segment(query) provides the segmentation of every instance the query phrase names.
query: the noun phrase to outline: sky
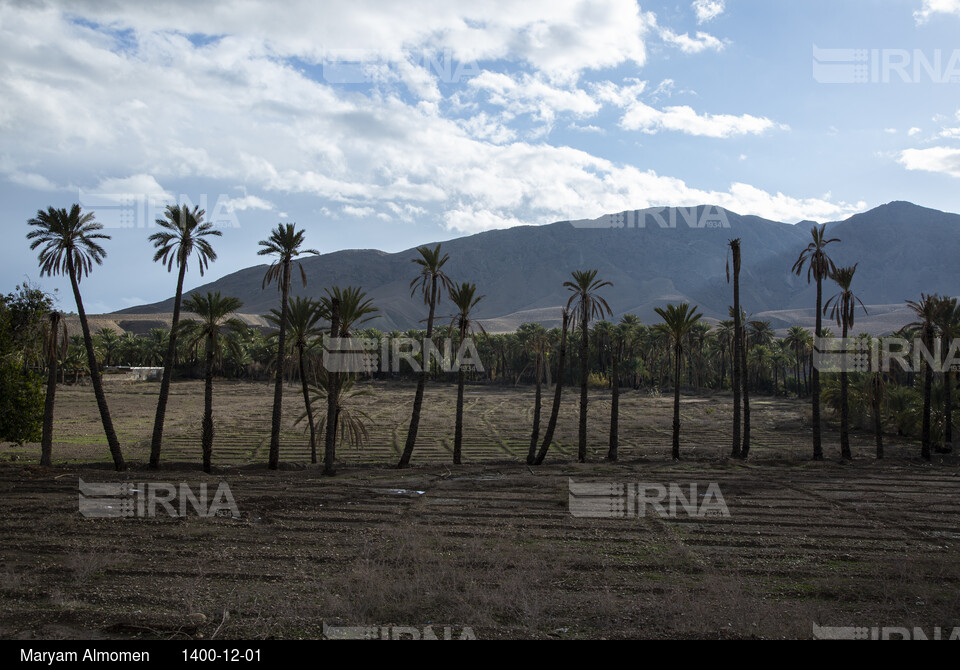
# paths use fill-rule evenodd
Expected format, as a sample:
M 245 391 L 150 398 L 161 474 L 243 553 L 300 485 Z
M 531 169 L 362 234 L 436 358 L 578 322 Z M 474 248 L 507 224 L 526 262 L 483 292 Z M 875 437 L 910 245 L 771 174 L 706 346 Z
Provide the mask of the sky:
M 41 276 L 25 235 L 37 210 L 79 203 L 107 227 L 106 262 L 81 283 L 88 313 L 104 312 L 168 298 L 176 277 L 151 259 L 153 223 L 169 202 L 200 206 L 224 234 L 215 244 L 219 258 L 201 279 L 195 264 L 187 271 L 187 289 L 261 262 L 257 244 L 281 221 L 306 228 L 307 245 L 324 253 L 349 248 L 375 248 L 390 252 L 494 229 L 587 218 L 653 206 L 715 205 L 780 221 L 833 221 L 897 199 L 960 213 L 960 0 L 693 0 L 642 3 L 635 0 L 405 1 L 314 0 L 134 3 L 108 0 L 65 2 L 0 0 L 0 210 L 8 241 L 0 247 L 0 292 L 27 279 L 59 294 L 62 308 L 74 309 L 68 281 Z

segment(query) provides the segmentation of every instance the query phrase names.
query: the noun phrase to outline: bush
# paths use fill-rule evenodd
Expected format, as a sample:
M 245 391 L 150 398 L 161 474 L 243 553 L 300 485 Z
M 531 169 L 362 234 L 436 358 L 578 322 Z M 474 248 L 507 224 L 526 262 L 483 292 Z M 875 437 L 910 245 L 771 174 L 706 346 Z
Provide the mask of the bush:
M 0 440 L 19 443 L 39 441 L 41 437 L 45 395 L 43 379 L 39 374 L 22 368 L 6 360 L 0 364 Z

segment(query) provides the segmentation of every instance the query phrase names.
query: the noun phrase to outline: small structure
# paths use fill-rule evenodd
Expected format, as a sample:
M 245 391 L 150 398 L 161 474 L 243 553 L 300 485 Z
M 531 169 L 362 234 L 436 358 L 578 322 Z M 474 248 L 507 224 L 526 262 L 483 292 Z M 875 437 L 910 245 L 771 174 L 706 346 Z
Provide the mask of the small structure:
M 156 382 L 161 381 L 164 367 L 138 367 L 116 366 L 109 366 L 104 368 L 105 374 L 125 374 L 124 380 L 129 381 L 139 381 Z

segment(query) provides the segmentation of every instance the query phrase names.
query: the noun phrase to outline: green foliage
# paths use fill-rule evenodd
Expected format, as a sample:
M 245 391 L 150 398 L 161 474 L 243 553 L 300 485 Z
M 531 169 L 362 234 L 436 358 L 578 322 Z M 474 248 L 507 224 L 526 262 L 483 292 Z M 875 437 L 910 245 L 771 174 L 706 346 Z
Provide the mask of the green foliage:
M 0 440 L 22 444 L 26 442 L 36 442 L 40 440 L 42 427 L 45 394 L 42 376 L 35 372 L 26 369 L 11 361 L 0 361 Z

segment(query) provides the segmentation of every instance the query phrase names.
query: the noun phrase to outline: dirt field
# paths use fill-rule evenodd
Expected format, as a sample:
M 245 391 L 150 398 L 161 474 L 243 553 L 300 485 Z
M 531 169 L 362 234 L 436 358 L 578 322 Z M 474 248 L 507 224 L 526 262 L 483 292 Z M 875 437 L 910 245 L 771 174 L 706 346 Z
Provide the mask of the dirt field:
M 217 384 L 215 474 L 199 472 L 200 383 L 174 385 L 166 469 L 157 474 L 140 468 L 147 451 L 156 384 L 111 384 L 108 398 L 132 469 L 119 475 L 110 469 L 90 389 L 61 389 L 53 470 L 35 466 L 37 444 L 0 451 L 0 529 L 0 636 L 7 638 L 201 637 L 205 639 L 324 637 L 324 625 L 392 627 L 488 638 L 811 637 L 816 626 L 894 626 L 951 629 L 960 625 L 960 469 L 955 456 L 921 464 L 914 444 L 890 445 L 886 462 L 873 462 L 870 436 L 856 436 L 854 464 L 810 463 L 805 404 L 765 398 L 754 404 L 755 452 L 749 463 L 726 461 L 729 397 L 684 399 L 682 462 L 668 460 L 670 399 L 629 393 L 622 398 L 621 464 L 603 464 L 609 397 L 594 393 L 591 464 L 573 463 L 577 418 L 573 393 L 565 404 L 559 435 L 561 446 L 546 467 L 524 466 L 532 396 L 528 390 L 468 390 L 466 466 L 449 466 L 455 388 L 437 387 L 428 390 L 421 439 L 410 471 L 391 468 L 404 435 L 413 387 L 382 386 L 362 402 L 373 419 L 370 445 L 360 452 L 344 448 L 338 477 L 328 479 L 308 463 L 305 441 L 296 428 L 285 433 L 281 472 L 264 469 L 271 392 L 267 384 Z M 173 483 L 190 485 L 228 483 L 240 514 L 219 516 L 85 518 L 77 512 L 78 478 L 88 482 Z M 675 517 L 577 518 L 571 512 L 568 482 L 696 484 L 701 495 L 716 482 L 730 514 L 703 518 L 680 511 Z M 836 434 L 826 434 L 827 455 L 838 456 Z M 297 410 L 297 394 L 288 389 L 287 417 Z

